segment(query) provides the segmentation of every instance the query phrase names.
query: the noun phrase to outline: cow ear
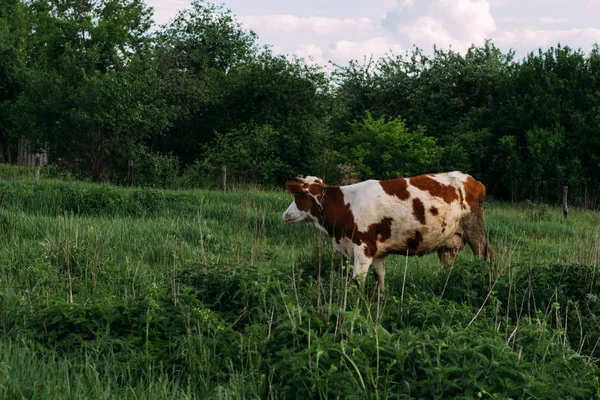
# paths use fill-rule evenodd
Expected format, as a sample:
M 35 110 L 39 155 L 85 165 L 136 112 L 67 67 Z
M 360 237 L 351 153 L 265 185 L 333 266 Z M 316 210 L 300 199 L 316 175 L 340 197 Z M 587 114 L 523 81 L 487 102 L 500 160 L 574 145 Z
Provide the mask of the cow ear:
M 288 192 L 294 195 L 302 195 L 306 194 L 307 190 L 304 189 L 301 184 L 295 181 L 287 181 L 286 184 L 286 188 Z
M 295 177 L 297 178 L 296 179 L 299 183 L 304 184 L 306 183 L 306 181 L 303 176 L 304 175 L 299 175 Z

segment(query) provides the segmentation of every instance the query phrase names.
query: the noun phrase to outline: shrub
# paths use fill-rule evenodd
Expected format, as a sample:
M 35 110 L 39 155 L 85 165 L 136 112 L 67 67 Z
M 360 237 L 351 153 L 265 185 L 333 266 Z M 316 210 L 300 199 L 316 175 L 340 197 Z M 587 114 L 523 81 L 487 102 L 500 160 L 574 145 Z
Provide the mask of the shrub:
M 398 118 L 387 120 L 383 117 L 375 120 L 368 112 L 364 119 L 350 124 L 350 131 L 339 139 L 338 150 L 334 153 L 333 158 L 338 160 L 337 164 L 342 164 L 354 166 L 360 174 L 361 179 L 391 179 L 403 176 L 410 176 L 434 170 L 441 151 L 434 138 L 425 135 L 425 129 L 421 128 L 411 131 L 406 127 L 405 122 Z

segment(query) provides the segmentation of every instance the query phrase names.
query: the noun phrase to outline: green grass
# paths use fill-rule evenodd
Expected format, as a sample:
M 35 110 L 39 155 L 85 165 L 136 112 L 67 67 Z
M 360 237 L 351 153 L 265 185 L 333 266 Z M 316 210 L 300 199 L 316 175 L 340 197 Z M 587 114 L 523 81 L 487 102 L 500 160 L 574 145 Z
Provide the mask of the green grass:
M 600 214 L 574 209 L 565 221 L 559 209 L 528 204 L 514 205 L 490 202 L 486 207 L 486 226 L 498 259 L 492 266 L 481 262 L 464 250 L 454 268 L 444 271 L 435 255 L 416 258 L 389 256 L 386 292 L 378 305 L 371 276 L 363 292 L 348 281 L 350 270 L 325 236 L 308 226 L 287 226 L 280 217 L 292 198 L 283 192 L 165 191 L 47 180 L 36 182 L 16 179 L 0 182 L 0 398 L 406 398 L 563 398 L 584 399 L 599 398 L 597 359 L 600 354 L 598 239 Z

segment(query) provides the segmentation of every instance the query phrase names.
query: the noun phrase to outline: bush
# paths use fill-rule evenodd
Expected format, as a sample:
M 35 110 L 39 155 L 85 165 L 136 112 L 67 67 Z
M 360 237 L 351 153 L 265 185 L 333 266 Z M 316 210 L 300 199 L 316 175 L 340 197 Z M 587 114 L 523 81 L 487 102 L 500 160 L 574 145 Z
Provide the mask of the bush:
M 362 121 L 355 121 L 350 124 L 350 132 L 341 137 L 338 148 L 333 157 L 337 164 L 354 166 L 360 174 L 361 179 L 392 179 L 403 176 L 411 176 L 437 169 L 437 162 L 442 150 L 436 143 L 436 139 L 425 135 L 425 128 L 420 128 L 411 131 L 406 127 L 405 122 L 398 118 L 387 120 L 383 117 L 376 120 L 368 113 Z
M 181 164 L 178 157 L 168 154 L 154 153 L 142 148 L 138 153 L 134 159 L 133 186 L 158 188 L 175 189 L 179 187 L 180 182 L 179 177 L 181 168 Z M 126 175 L 121 180 L 124 184 L 126 181 Z
M 196 213 L 199 208 L 200 197 L 189 193 L 181 192 L 177 193 L 147 188 L 134 188 L 124 189 L 108 185 L 99 185 L 79 182 L 74 184 L 57 181 L 9 181 L 0 183 L 0 199 L 4 207 L 54 216 L 69 213 L 76 215 L 93 215 L 98 216 L 109 215 L 132 216 L 145 216 L 158 215 L 168 212 L 189 212 Z

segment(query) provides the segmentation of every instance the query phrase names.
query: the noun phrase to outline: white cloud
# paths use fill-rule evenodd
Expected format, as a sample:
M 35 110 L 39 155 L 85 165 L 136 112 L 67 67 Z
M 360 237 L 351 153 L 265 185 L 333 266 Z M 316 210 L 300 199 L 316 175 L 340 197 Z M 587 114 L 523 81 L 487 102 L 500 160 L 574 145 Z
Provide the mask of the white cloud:
M 241 16 L 240 20 L 245 28 L 255 30 L 262 43 L 287 42 L 287 53 L 293 53 L 300 57 L 305 58 L 308 62 L 312 58 L 313 62 L 326 67 L 330 61 L 336 63 L 345 64 L 351 59 L 362 59 L 364 55 L 370 56 L 372 54 L 378 57 L 383 55 L 391 50 L 397 51 L 401 48 L 397 45 L 389 42 L 382 36 L 385 32 L 376 19 L 364 18 L 333 18 L 313 16 L 303 17 L 283 14 L 279 15 L 257 16 Z
M 506 17 L 500 17 L 495 19 L 496 23 L 511 24 L 528 24 L 532 22 L 533 18 L 526 16 L 508 16 Z
M 325 58 L 322 48 L 314 44 L 300 44 L 293 53 L 297 56 L 305 59 L 305 61 L 315 63 L 322 66 L 327 66 L 329 61 Z
M 379 57 L 391 52 L 400 54 L 416 45 L 430 54 L 434 45 L 463 52 L 472 44 L 480 45 L 489 38 L 504 51 L 513 48 L 519 58 L 538 47 L 547 48 L 559 43 L 588 51 L 593 43 L 600 42 L 600 30 L 595 16 L 600 12 L 600 0 L 531 0 L 527 2 L 520 0 L 372 0 L 368 2 L 333 0 L 328 1 L 306 0 L 302 4 L 269 0 L 225 0 L 245 29 L 252 29 L 258 34 L 260 44 L 269 44 L 275 53 L 295 55 L 325 66 L 331 61 L 342 65 L 353 59 L 361 61 L 365 57 Z M 147 0 L 147 5 L 155 7 L 155 21 L 165 24 L 179 10 L 190 7 L 190 0 Z
M 373 20 L 368 18 L 332 18 L 315 16 L 305 17 L 300 17 L 282 14 L 283 15 L 251 16 L 244 16 L 238 17 L 244 26 L 254 30 L 258 33 L 267 31 L 281 33 L 301 33 L 309 31 L 318 35 L 327 35 L 343 33 L 363 34 L 367 34 L 373 31 L 377 27 L 377 23 Z
M 387 54 L 400 54 L 403 49 L 399 44 L 391 42 L 386 37 L 377 37 L 358 42 L 353 41 L 341 40 L 335 43 L 329 52 L 334 60 L 341 62 L 347 62 L 351 60 L 355 60 L 362 61 L 363 57 L 369 58 L 371 55 L 376 59 Z
M 546 17 L 540 17 L 539 16 L 538 21 L 544 24 L 557 24 L 566 23 L 570 22 L 570 19 L 566 18 Z
M 528 29 L 508 31 L 499 33 L 493 38 L 494 42 L 504 47 L 523 48 L 528 52 L 540 47 L 544 49 L 558 44 L 567 45 L 575 49 L 580 48 L 585 51 L 589 50 L 593 44 L 600 41 L 600 29 L 594 28 L 585 28 L 581 29 L 577 28 L 576 29 L 560 30 L 534 29 Z
M 146 0 L 146 4 L 154 9 L 154 20 L 156 24 L 160 25 L 167 24 L 170 20 L 174 18 L 178 11 L 191 8 L 190 0 L 173 0 L 169 1 L 159 0 Z
M 451 45 L 455 50 L 464 51 L 472 44 L 479 45 L 496 30 L 496 25 L 490 11 L 490 5 L 487 0 L 422 0 L 418 1 L 407 1 L 386 15 L 383 25 L 392 32 L 408 39 L 410 45 L 415 44 L 428 50 L 434 44 L 445 48 Z

